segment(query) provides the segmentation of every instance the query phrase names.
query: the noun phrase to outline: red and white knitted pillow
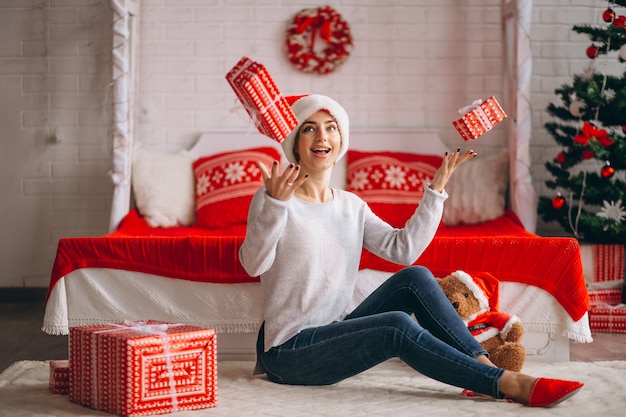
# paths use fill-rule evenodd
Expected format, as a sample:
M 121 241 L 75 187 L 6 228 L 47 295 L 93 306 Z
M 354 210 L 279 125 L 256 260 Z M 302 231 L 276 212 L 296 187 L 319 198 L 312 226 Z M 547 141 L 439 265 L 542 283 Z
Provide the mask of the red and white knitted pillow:
M 210 229 L 246 224 L 249 206 L 254 194 L 263 184 L 261 173 L 257 163 L 261 162 L 270 167 L 275 160 L 280 161 L 281 156 L 275 148 L 269 147 L 261 147 L 222 153 L 199 158 L 192 164 L 196 182 L 196 226 Z
M 374 213 L 394 227 L 402 227 L 414 212 L 424 193 L 424 186 L 432 181 L 435 172 L 441 164 L 442 160 L 441 156 L 386 151 L 380 152 L 363 152 L 350 149 L 347 153 L 347 190 L 356 194 L 366 201 Z

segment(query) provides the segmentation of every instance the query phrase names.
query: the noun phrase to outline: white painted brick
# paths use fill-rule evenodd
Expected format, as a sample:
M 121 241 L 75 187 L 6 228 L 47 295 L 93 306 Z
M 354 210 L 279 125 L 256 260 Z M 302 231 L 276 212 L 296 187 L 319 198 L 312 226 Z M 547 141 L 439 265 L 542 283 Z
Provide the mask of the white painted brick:
M 206 7 L 196 8 L 193 14 L 194 18 L 194 21 L 202 23 L 222 23 L 226 22 L 230 24 L 239 23 L 248 23 L 252 21 L 252 14 L 251 7 L 241 7 L 222 6 L 218 7 Z
M 176 22 L 182 24 L 191 23 L 194 19 L 194 11 L 192 8 L 184 7 L 165 7 L 152 2 L 143 5 L 140 12 L 142 21 L 149 22 L 155 24 L 159 24 Z
M 170 40 L 193 40 L 191 41 L 210 39 L 214 40 L 220 38 L 222 33 L 221 26 L 219 25 L 208 25 L 205 23 L 192 23 L 187 25 L 171 24 L 167 24 L 160 27 L 164 33 L 164 38 Z
M 149 57 L 153 56 L 160 57 L 165 57 L 188 56 L 192 54 L 194 42 L 187 40 L 168 40 L 150 41 L 148 40 L 144 43 L 142 43 L 142 54 Z
M 59 110 L 50 111 L 44 110 L 33 110 L 31 111 L 24 111 L 22 115 L 22 126 L 27 127 L 36 127 L 44 125 L 55 126 L 76 126 L 77 122 L 77 116 L 76 112 Z
M 75 178 L 78 173 L 81 183 L 85 177 L 103 178 L 102 177 L 104 173 L 105 176 L 110 169 L 109 161 L 70 162 L 64 162 L 52 161 L 52 178 Z
M 62 194 L 78 194 L 78 181 L 74 179 L 70 180 L 61 180 L 63 181 L 55 180 L 55 181 L 43 179 L 23 179 L 22 184 L 23 193 L 25 196 L 36 195 L 49 195 L 53 194 L 57 195 Z
M 108 125 L 106 128 L 84 127 L 74 127 L 70 128 L 66 127 L 59 127 L 57 130 L 57 135 L 59 142 L 64 145 L 86 144 L 97 143 L 111 140 L 110 128 Z

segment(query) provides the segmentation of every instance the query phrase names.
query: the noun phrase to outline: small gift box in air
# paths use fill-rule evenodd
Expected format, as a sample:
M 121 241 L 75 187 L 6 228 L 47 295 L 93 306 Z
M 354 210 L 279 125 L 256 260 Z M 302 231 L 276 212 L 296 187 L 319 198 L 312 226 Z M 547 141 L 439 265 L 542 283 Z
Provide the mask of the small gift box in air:
M 279 142 L 284 140 L 298 124 L 297 118 L 286 100 L 282 95 L 265 66 L 244 56 L 227 74 L 226 78 L 259 131 L 261 133 Z
M 465 141 L 476 139 L 493 128 L 496 125 L 506 118 L 507 116 L 493 95 L 486 100 L 476 100 L 470 105 L 461 109 L 457 112 L 463 116 L 461 118 L 452 122 L 454 126 Z

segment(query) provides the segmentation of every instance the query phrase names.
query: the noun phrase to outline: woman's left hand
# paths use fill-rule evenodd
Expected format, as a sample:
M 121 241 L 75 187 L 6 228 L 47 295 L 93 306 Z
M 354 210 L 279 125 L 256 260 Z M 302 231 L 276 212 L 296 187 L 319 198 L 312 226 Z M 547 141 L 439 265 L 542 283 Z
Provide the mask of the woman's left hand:
M 457 148 L 456 151 L 450 154 L 446 152 L 443 158 L 443 162 L 435 174 L 431 183 L 430 188 L 438 192 L 442 192 L 456 168 L 466 161 L 477 156 L 477 153 L 472 150 L 469 150 L 461 155 L 460 152 L 460 148 Z

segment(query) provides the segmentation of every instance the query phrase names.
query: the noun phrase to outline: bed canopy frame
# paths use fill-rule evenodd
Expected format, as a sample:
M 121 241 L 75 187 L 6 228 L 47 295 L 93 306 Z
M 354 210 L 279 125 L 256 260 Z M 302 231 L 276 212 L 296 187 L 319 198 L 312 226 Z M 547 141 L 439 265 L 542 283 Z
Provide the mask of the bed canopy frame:
M 529 96 L 532 64 L 529 33 L 532 9 L 532 0 L 501 0 L 501 5 L 505 96 L 504 101 L 510 120 L 507 135 L 510 165 L 510 207 L 518 216 L 527 230 L 534 232 L 536 228 L 536 195 L 533 188 L 530 170 L 531 109 Z M 140 42 L 139 20 L 140 16 L 140 0 L 110 0 L 113 11 L 113 46 L 112 51 L 113 73 L 113 119 L 114 123 L 113 138 L 113 161 L 111 175 L 114 187 L 109 229 L 114 231 L 130 207 L 131 197 L 131 164 L 134 129 L 135 89 L 138 79 L 138 66 L 137 53 Z

